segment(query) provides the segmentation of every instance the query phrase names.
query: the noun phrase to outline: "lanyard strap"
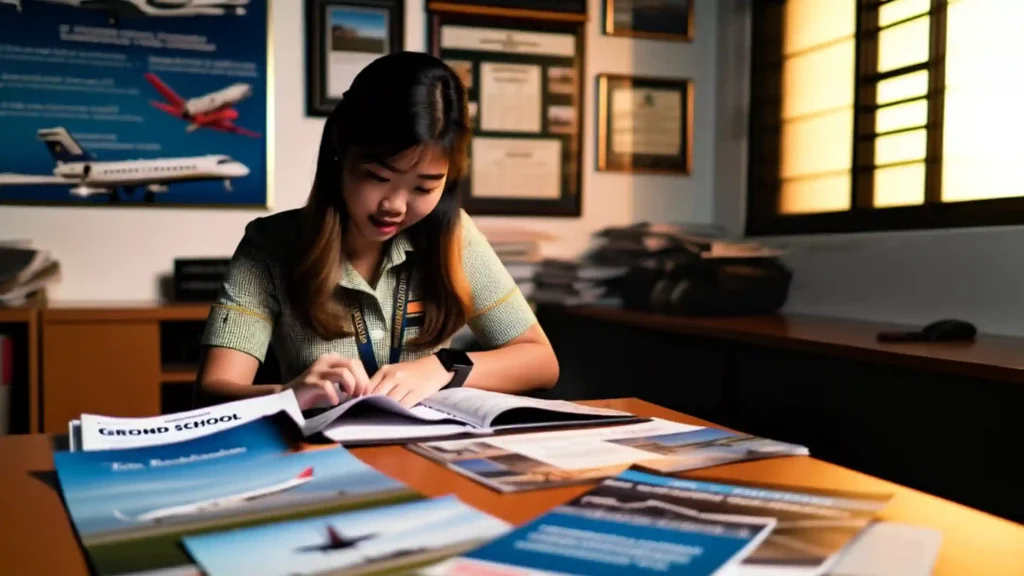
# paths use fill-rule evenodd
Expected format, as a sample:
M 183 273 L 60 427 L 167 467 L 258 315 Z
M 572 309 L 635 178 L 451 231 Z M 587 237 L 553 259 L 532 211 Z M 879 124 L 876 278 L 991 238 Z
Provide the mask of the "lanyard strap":
M 401 267 L 394 297 L 391 342 L 389 360 L 388 364 L 395 364 L 399 363 L 404 346 L 404 340 L 407 323 L 408 290 L 410 271 L 409 264 Z M 369 336 L 361 304 L 355 304 L 351 307 L 356 341 L 361 361 L 369 377 L 373 376 L 379 368 L 375 355 L 372 342 Z

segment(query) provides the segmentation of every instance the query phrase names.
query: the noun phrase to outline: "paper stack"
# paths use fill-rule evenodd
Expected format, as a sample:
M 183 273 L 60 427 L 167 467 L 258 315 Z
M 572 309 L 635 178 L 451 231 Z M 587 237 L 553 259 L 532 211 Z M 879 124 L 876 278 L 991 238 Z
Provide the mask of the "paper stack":
M 58 281 L 60 277 L 60 263 L 54 259 L 48 251 L 33 248 L 30 242 L 24 241 L 0 243 L 0 307 L 14 307 L 26 305 L 33 296 L 44 292 L 46 287 Z

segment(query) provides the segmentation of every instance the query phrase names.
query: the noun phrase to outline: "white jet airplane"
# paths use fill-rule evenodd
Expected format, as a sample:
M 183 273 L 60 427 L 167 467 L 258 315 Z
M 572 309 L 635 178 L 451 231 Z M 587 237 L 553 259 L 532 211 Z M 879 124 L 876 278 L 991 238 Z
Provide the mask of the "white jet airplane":
M 141 16 L 215 16 L 224 15 L 231 11 L 240 16 L 246 13 L 245 7 L 249 4 L 250 0 L 41 0 L 41 1 L 75 7 L 105 9 L 118 14 Z
M 180 182 L 214 180 L 223 180 L 225 188 L 230 192 L 232 179 L 248 176 L 250 172 L 248 167 L 226 155 L 209 155 L 201 156 L 109 161 L 98 161 L 90 154 L 62 127 L 37 130 L 37 136 L 48 148 L 56 164 L 52 176 L 8 173 L 0 173 L 0 185 L 69 185 L 71 194 L 82 198 L 97 194 L 109 194 L 113 203 L 118 200 L 117 189 L 121 188 L 130 193 L 137 187 L 144 187 L 146 191 L 145 201 L 153 201 L 155 193 L 168 192 L 168 184 Z
M 166 507 L 154 510 L 132 517 L 126 515 L 118 510 L 114 510 L 114 515 L 121 520 L 139 522 L 160 522 L 172 517 L 187 516 L 205 512 L 215 511 L 238 506 L 262 498 L 289 490 L 308 482 L 313 478 L 313 467 L 308 467 L 296 476 L 288 480 L 269 486 L 222 497 L 204 500 L 186 504 Z

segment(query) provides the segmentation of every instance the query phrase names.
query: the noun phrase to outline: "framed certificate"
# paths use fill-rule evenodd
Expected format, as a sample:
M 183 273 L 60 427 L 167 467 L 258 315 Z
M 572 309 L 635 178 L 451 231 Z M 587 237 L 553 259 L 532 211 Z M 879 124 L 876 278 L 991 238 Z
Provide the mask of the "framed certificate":
M 388 53 L 403 50 L 404 36 L 404 0 L 306 0 L 306 68 L 307 116 L 327 116 L 337 104 L 357 73 L 372 61 Z
M 461 12 L 454 9 L 433 13 L 430 20 L 430 50 L 456 71 L 466 88 L 472 135 L 467 172 L 461 190 L 464 206 L 470 214 L 493 215 L 579 216 L 581 209 L 581 181 L 583 33 L 584 22 Z
M 636 37 L 688 42 L 693 40 L 693 9 L 694 0 L 604 0 L 604 31 L 606 35 Z
M 693 82 L 688 79 L 649 78 L 603 74 L 598 76 L 598 171 L 658 172 L 689 174 L 692 162 Z

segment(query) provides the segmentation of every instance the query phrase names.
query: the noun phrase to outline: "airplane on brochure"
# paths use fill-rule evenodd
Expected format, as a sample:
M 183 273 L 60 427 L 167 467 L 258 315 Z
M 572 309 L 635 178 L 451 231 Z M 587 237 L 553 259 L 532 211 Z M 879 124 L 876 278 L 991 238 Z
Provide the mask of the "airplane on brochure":
M 259 137 L 260 134 L 238 126 L 234 122 L 238 117 L 238 112 L 232 106 L 251 96 L 253 92 L 252 85 L 245 83 L 237 83 L 204 95 L 187 99 L 182 98 L 155 74 L 146 72 L 145 77 L 168 102 L 150 101 L 151 105 L 171 115 L 189 121 L 186 131 L 191 132 L 203 127 L 236 133 L 252 137 Z
M 328 524 L 326 527 L 327 537 L 327 541 L 321 544 L 308 545 L 297 548 L 298 551 L 307 552 L 325 552 L 355 547 L 359 542 L 375 538 L 378 534 L 367 534 L 351 538 L 347 538 L 340 535 L 334 527 Z
M 63 127 L 39 129 L 36 135 L 47 147 L 56 164 L 52 176 L 27 174 L 0 173 L 0 187 L 7 185 L 69 185 L 71 194 L 80 197 L 87 197 L 98 194 L 109 194 L 112 202 L 118 201 L 117 189 L 121 188 L 130 194 L 138 187 L 146 188 L 146 202 L 153 202 L 155 193 L 167 192 L 169 184 L 192 181 L 223 180 L 226 191 L 231 191 L 231 179 L 249 176 L 250 171 L 248 167 L 226 155 L 213 155 L 130 160 L 98 161 L 88 152 Z
M 80 8 L 103 9 L 119 15 L 166 17 L 189 16 L 220 16 L 231 12 L 242 17 L 246 12 L 245 8 L 251 0 L 40 0 L 38 1 Z
M 215 511 L 235 507 L 263 498 L 289 490 L 302 485 L 313 479 L 313 467 L 308 467 L 296 476 L 283 482 L 268 486 L 231 495 L 199 501 L 187 504 L 170 506 L 150 511 L 134 517 L 130 517 L 115 509 L 113 513 L 118 519 L 137 522 L 161 522 L 167 519 L 182 516 L 188 516 L 199 513 Z

